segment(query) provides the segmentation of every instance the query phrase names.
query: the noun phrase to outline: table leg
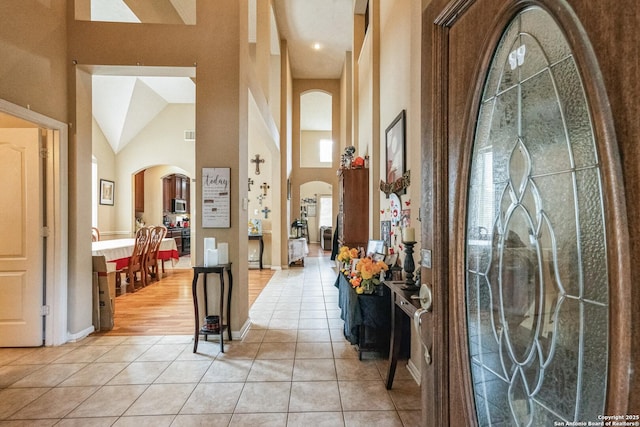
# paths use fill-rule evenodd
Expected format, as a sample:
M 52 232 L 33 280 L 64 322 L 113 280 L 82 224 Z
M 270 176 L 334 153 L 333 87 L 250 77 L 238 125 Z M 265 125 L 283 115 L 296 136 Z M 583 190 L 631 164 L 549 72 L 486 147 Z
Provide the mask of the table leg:
M 197 289 L 198 273 L 194 273 L 194 277 L 192 283 L 192 293 L 194 305 L 195 321 L 194 347 L 193 353 L 196 353 L 198 344 L 199 336 L 199 314 L 197 296 Z
M 262 235 L 259 240 L 260 252 L 260 260 L 259 267 L 261 271 L 263 268 L 263 261 L 264 243 Z
M 207 273 L 204 273 L 203 283 L 204 289 L 204 304 L 205 308 L 204 313 L 205 311 L 205 317 L 208 316 L 208 296 L 207 277 Z M 205 341 L 208 341 L 208 335 L 206 334 L 203 336 L 205 337 Z
M 386 389 L 391 389 L 393 382 L 402 342 L 402 326 L 404 318 L 402 310 L 394 303 L 394 299 L 392 296 L 392 302 L 393 306 L 391 314 L 392 333 L 391 335 L 389 355 L 389 365 L 386 384 Z
M 220 351 L 224 354 L 224 331 L 222 330 L 224 322 L 223 321 L 223 317 L 224 287 L 225 287 L 224 282 L 224 269 L 221 269 L 219 273 L 220 285 L 219 311 L 220 315 Z M 229 319 L 226 319 L 227 328 L 229 328 Z
M 228 281 L 229 283 L 227 297 L 227 308 L 226 312 L 227 320 L 227 324 L 228 340 L 232 342 L 231 321 L 231 299 L 233 283 L 231 268 L 230 267 L 227 269 Z

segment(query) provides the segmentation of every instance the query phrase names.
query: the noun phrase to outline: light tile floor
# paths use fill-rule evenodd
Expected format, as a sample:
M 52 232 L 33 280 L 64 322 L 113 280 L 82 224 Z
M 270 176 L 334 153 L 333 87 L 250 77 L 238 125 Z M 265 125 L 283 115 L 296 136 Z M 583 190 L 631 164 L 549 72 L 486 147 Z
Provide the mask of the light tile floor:
M 418 426 L 420 418 L 420 388 L 403 366 L 399 366 L 392 391 L 385 388 L 386 360 L 376 359 L 359 361 L 356 349 L 344 339 L 337 301 L 337 290 L 333 285 L 336 275 L 328 258 L 305 258 L 305 267 L 278 271 L 262 292 L 250 310 L 252 324 L 244 339 L 225 343 L 225 353 L 219 353 L 219 342 L 200 340 L 197 354 L 192 353 L 193 336 L 91 336 L 79 342 L 58 347 L 36 348 L 0 349 L 0 426 L 330 426 Z

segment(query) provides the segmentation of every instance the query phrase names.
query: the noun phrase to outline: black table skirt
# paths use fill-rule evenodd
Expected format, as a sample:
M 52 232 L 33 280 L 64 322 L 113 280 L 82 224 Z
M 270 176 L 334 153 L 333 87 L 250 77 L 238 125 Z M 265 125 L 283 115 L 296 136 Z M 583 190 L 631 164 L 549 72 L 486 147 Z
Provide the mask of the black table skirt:
M 362 344 L 360 341 L 360 326 L 364 326 L 376 330 L 377 335 L 388 336 L 390 332 L 391 314 L 390 290 L 382 284 L 379 289 L 381 291 L 370 295 L 364 294 L 358 295 L 343 274 L 339 274 L 334 284 L 339 290 L 339 306 L 342 312 L 341 317 L 344 322 L 344 334 L 346 339 L 352 344 Z

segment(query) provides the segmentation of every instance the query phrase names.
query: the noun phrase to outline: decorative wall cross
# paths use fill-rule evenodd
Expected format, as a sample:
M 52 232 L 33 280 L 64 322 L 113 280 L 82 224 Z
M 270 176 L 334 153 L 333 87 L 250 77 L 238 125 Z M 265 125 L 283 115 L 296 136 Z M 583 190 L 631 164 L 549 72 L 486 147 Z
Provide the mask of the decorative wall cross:
M 264 218 L 267 219 L 268 217 L 268 213 L 272 212 L 271 211 L 268 207 L 264 206 L 266 207 L 260 211 L 264 213 Z
M 249 178 L 248 181 L 248 190 L 250 193 L 251 189 L 251 185 L 255 184 L 254 183 L 253 179 Z
M 261 163 L 265 163 L 265 159 L 260 159 L 260 154 L 256 154 L 254 159 L 251 159 L 251 163 L 255 163 L 256 165 L 255 174 L 259 176 L 260 172 L 259 166 Z
M 265 198 L 261 193 L 257 198 L 259 202 L 259 205 L 262 206 L 262 202 Z
M 267 196 L 267 191 L 270 187 L 265 181 L 260 187 L 263 191 L 263 195 L 266 196 Z

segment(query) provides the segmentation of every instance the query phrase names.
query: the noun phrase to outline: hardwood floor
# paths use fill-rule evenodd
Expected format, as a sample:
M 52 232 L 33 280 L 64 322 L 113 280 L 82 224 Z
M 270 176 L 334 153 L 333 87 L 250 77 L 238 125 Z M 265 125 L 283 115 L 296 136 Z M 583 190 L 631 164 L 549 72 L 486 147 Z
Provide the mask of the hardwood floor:
M 111 331 L 100 333 L 102 335 L 168 335 L 193 333 L 194 324 L 193 303 L 191 292 L 192 270 L 188 269 L 174 269 L 167 272 L 162 279 L 133 293 L 117 296 L 115 304 L 114 327 Z
M 273 275 L 275 271 L 269 269 L 265 269 L 261 270 L 249 270 L 248 281 L 248 285 L 249 307 L 251 307 L 260 293 L 264 288 Z
M 102 335 L 180 335 L 193 333 L 194 324 L 193 313 L 193 304 L 191 292 L 192 269 L 167 269 L 167 272 L 162 279 L 134 293 L 127 293 L 116 298 L 114 322 L 115 326 L 111 331 L 98 333 Z M 249 305 L 251 306 L 273 275 L 275 271 L 268 269 L 259 270 L 251 269 L 248 275 L 248 283 Z M 318 244 L 309 244 L 309 257 L 329 256 L 329 252 L 323 251 Z

